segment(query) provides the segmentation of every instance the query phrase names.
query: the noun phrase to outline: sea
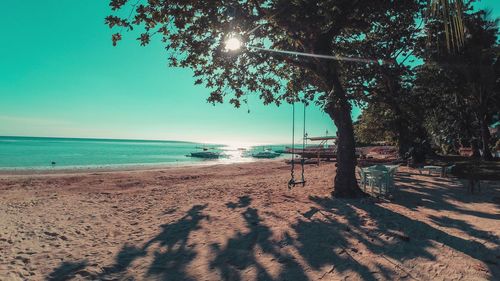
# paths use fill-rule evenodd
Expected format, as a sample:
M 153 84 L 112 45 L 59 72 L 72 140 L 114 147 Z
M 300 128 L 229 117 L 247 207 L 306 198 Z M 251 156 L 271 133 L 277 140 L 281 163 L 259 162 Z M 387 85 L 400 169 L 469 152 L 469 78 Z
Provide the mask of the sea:
M 26 170 L 79 169 L 106 169 L 110 168 L 164 166 L 207 164 L 225 164 L 257 161 L 251 157 L 252 153 L 268 148 L 277 150 L 284 149 L 285 146 L 257 146 L 239 147 L 231 145 L 215 144 L 207 144 L 191 142 L 176 141 L 130 140 L 104 139 L 65 138 L 29 137 L 18 137 L 0 136 L 0 170 Z M 218 159 L 204 159 L 189 157 L 190 153 L 203 151 L 203 148 L 216 152 L 220 152 L 222 156 Z

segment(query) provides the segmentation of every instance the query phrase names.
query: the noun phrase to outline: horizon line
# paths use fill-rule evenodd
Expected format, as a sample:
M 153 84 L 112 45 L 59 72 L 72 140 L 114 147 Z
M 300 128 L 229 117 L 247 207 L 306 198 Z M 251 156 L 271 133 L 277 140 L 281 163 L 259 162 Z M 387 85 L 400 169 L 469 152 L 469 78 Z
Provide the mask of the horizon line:
M 197 144 L 218 145 L 226 145 L 226 146 L 235 144 L 235 142 L 214 142 L 208 141 L 210 142 L 205 142 L 190 140 L 166 139 L 154 139 L 132 138 L 125 138 L 103 137 L 75 137 L 53 136 L 42 136 L 20 135 L 0 135 L 0 138 L 33 138 L 56 139 L 69 139 L 92 140 L 103 140 L 126 141 L 133 141 L 156 142 L 180 142 Z M 252 146 L 273 145 L 282 145 L 287 143 L 245 143 L 241 142 L 241 144 Z

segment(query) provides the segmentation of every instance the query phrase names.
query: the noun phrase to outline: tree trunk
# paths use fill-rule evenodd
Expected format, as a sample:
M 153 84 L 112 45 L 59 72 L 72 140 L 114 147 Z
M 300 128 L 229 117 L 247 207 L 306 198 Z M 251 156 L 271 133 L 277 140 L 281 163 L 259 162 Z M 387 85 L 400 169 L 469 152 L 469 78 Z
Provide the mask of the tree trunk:
M 359 188 L 355 175 L 356 160 L 355 151 L 355 143 L 353 125 L 350 113 L 351 113 L 351 106 L 345 97 L 344 97 L 334 105 L 331 102 L 325 109 L 326 113 L 332 118 L 337 128 L 337 169 L 334 181 L 334 189 L 332 193 L 333 197 L 342 198 L 357 198 L 364 197 L 365 193 Z
M 482 148 L 483 153 L 481 158 L 485 161 L 493 161 L 493 157 L 491 153 L 491 151 L 489 147 L 490 135 L 488 127 L 486 120 L 485 116 L 481 121 L 481 128 Z
M 472 153 L 470 157 L 473 158 L 480 158 L 480 154 L 477 140 L 476 138 L 472 138 L 470 142 L 471 146 Z
M 409 150 L 412 144 L 411 139 L 410 141 L 408 126 L 405 126 L 403 119 L 400 115 L 398 115 L 396 122 L 396 126 L 398 142 L 398 153 L 400 157 L 400 158 L 404 158 L 407 153 Z M 397 109 L 396 114 L 401 114 L 398 111 Z
M 404 158 L 407 153 L 412 145 L 412 140 L 408 126 L 408 118 L 405 118 L 402 108 L 402 101 L 400 100 L 401 94 L 401 85 L 400 87 L 401 79 L 399 76 L 393 77 L 385 76 L 386 88 L 390 95 L 384 98 L 383 102 L 389 106 L 394 113 L 396 117 L 394 121 L 395 130 L 397 135 L 398 155 L 399 153 L 400 158 Z
M 359 198 L 367 195 L 359 188 L 355 174 L 356 163 L 354 130 L 351 115 L 351 106 L 349 102 L 345 91 L 340 80 L 337 63 L 332 61 L 324 61 L 317 65 L 320 76 L 324 77 L 324 81 L 327 86 L 326 88 L 329 92 L 324 110 L 334 122 L 337 128 L 337 149 L 336 174 L 332 194 L 333 197 L 342 198 Z M 314 53 L 327 53 L 331 50 L 330 46 L 331 38 L 328 34 L 323 34 L 314 48 Z

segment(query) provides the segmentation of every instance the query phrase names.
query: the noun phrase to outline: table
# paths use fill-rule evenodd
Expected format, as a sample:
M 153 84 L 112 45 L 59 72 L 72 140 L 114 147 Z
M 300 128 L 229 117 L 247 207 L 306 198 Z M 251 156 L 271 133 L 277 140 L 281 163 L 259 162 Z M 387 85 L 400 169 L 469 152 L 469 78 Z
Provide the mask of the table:
M 427 170 L 429 175 L 431 175 L 431 172 L 438 172 L 442 178 L 443 175 L 444 177 L 444 167 L 440 166 L 437 166 L 430 165 L 426 166 L 422 166 L 424 167 L 419 169 L 419 171 L 421 175 L 421 170 Z
M 373 193 L 373 187 L 376 186 L 379 190 L 380 195 L 384 186 L 385 190 L 384 194 L 388 192 L 394 188 L 394 175 L 397 171 L 398 165 L 376 165 L 368 167 L 364 168 L 361 168 L 361 178 L 366 191 L 366 184 L 368 183 L 371 188 Z

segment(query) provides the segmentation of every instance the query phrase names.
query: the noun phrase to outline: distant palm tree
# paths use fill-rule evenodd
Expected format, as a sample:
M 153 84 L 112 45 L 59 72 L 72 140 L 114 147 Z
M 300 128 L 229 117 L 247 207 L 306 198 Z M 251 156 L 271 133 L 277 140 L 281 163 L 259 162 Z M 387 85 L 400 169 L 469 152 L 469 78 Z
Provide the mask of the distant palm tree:
M 439 20 L 443 22 L 444 26 L 444 31 L 446 38 L 446 42 L 448 51 L 452 51 L 458 49 L 463 45 L 465 36 L 465 29 L 463 21 L 464 4 L 463 0 L 429 0 L 430 10 L 430 17 Z

